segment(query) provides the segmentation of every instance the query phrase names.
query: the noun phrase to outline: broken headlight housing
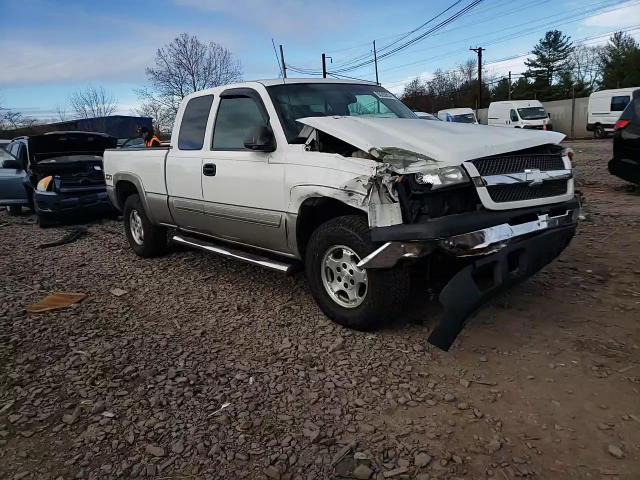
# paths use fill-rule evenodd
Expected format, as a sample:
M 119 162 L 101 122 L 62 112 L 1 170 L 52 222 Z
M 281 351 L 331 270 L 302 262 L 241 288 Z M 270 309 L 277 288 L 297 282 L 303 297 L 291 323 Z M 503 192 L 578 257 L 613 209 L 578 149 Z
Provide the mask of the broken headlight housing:
M 415 179 L 418 184 L 429 185 L 434 189 L 466 183 L 470 181 L 469 177 L 461 166 L 449 166 L 416 173 L 415 175 Z
M 36 190 L 39 191 L 48 191 L 52 185 L 53 176 L 48 176 L 43 178 L 37 183 Z

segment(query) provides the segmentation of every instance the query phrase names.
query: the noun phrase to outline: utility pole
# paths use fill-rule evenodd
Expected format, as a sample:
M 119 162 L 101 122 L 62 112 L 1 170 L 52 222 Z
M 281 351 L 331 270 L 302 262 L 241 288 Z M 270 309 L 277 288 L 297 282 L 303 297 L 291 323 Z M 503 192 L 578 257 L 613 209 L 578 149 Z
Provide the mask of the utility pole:
M 511 100 L 512 82 L 512 78 L 511 71 L 509 71 L 508 74 L 508 100 Z
M 322 70 L 323 78 L 326 78 L 327 76 L 326 63 L 326 57 L 325 53 L 322 53 Z
M 377 58 L 376 43 L 374 39 L 373 44 L 374 62 L 375 68 L 375 72 L 376 84 L 378 84 L 379 86 L 378 69 L 377 62 Z
M 286 71 L 286 67 L 282 44 L 280 44 L 279 47 L 282 66 L 283 78 L 286 79 L 287 77 Z
M 571 129 L 570 133 L 572 139 L 575 138 L 575 84 L 573 84 L 572 87 L 572 98 L 571 119 Z
M 481 47 L 468 49 L 477 53 L 478 59 L 478 108 L 481 108 L 482 100 L 482 53 L 485 49 Z

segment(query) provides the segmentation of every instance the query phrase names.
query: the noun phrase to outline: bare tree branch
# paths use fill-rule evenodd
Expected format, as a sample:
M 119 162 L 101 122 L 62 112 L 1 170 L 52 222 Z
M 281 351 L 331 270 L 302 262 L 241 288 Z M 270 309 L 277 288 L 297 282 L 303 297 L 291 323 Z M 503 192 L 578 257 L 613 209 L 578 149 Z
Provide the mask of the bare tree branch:
M 163 109 L 167 109 L 168 114 L 174 117 L 181 101 L 184 97 L 195 91 L 235 82 L 241 80 L 242 76 L 241 66 L 239 62 L 228 49 L 214 42 L 203 43 L 197 37 L 183 33 L 177 37 L 170 43 L 158 49 L 155 58 L 154 65 L 146 69 L 146 73 L 149 80 L 149 87 L 136 92 L 146 103 L 150 102 L 155 106 L 162 105 Z
M 96 87 L 92 86 L 85 87 L 87 88 L 77 90 L 71 95 L 70 100 L 71 107 L 79 118 L 86 118 L 103 117 L 111 115 L 117 110 L 117 101 L 113 94 L 101 86 Z
M 56 115 L 58 119 L 58 121 L 63 122 L 67 121 L 69 118 L 66 108 L 63 106 L 58 105 L 57 107 L 56 105 Z

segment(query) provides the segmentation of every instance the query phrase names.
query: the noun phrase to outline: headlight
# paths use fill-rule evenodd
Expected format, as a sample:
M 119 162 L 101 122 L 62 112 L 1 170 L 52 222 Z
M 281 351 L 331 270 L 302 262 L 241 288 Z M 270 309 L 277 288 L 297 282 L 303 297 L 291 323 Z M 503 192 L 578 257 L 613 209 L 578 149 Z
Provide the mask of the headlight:
M 432 189 L 469 182 L 469 178 L 464 170 L 461 166 L 452 166 L 415 173 L 415 178 L 417 183 L 431 185 Z
M 568 156 L 569 160 L 573 162 L 575 155 L 575 153 L 572 148 L 568 147 L 565 147 L 562 151 L 562 156 Z
M 47 191 L 53 179 L 53 177 L 52 176 L 48 176 L 43 178 L 37 183 L 37 185 L 36 189 L 39 191 Z

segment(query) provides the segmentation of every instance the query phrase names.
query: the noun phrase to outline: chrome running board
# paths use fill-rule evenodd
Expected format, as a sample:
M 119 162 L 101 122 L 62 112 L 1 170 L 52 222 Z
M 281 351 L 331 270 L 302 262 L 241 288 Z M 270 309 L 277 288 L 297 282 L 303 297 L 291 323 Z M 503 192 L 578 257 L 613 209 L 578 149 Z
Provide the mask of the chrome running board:
M 234 259 L 284 273 L 292 273 L 295 269 L 295 265 L 256 254 L 243 251 L 209 241 L 182 235 L 172 235 L 172 241 L 178 244 L 184 245 L 217 254 L 225 257 Z

